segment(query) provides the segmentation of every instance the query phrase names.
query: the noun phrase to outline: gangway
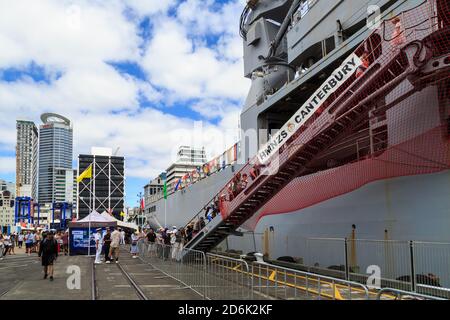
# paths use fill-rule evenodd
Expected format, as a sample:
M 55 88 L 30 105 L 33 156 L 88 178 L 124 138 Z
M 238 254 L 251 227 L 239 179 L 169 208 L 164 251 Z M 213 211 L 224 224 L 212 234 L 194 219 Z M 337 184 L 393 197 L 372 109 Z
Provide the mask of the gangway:
M 347 139 L 353 134 L 364 129 L 370 130 L 374 119 L 381 118 L 390 109 L 400 102 L 428 86 L 435 85 L 448 77 L 450 70 L 449 57 L 450 27 L 438 19 L 442 14 L 437 12 L 436 0 L 430 0 L 399 15 L 405 19 L 403 34 L 392 36 L 393 31 L 390 20 L 386 20 L 353 52 L 362 59 L 368 59 L 368 65 L 361 76 L 353 75 L 322 104 L 321 110 L 316 112 L 312 118 L 302 126 L 263 164 L 256 157 L 248 162 L 236 175 L 254 177 L 237 195 L 230 195 L 229 188 L 232 180 L 210 201 L 218 203 L 221 212 L 186 244 L 186 248 L 208 252 L 223 241 L 226 237 L 234 232 L 295 178 L 318 172 L 313 169 L 315 161 L 325 154 L 329 148 Z M 387 103 L 385 97 L 407 80 L 411 84 L 393 101 Z M 197 222 L 203 212 L 199 212 L 187 225 L 191 225 Z M 382 151 L 372 148 L 372 153 Z

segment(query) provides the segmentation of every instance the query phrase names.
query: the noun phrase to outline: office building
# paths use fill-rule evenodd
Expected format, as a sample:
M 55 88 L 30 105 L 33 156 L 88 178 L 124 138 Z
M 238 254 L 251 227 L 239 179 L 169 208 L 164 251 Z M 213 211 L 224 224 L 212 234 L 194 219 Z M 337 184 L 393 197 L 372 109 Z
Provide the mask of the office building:
M 183 146 L 179 148 L 176 162 L 174 163 L 166 170 L 167 174 L 167 178 L 168 192 L 172 192 L 177 181 L 188 173 L 190 173 L 198 167 L 202 165 L 207 162 L 206 155 L 204 148 L 198 148 Z
M 0 179 L 0 231 L 4 232 L 8 232 L 8 227 L 10 231 L 14 227 L 15 223 L 15 213 L 14 209 L 15 197 L 15 193 L 14 191 L 15 187 L 13 183 L 10 183 Z
M 90 155 L 79 155 L 78 162 L 78 174 L 80 175 L 92 165 L 92 179 L 86 178 L 77 185 L 78 195 L 77 200 L 78 218 L 81 219 L 87 216 L 90 212 L 94 210 L 102 214 L 104 211 L 112 213 L 116 218 L 121 219 L 120 215 L 125 209 L 124 203 L 125 197 L 125 176 L 124 171 L 125 161 L 124 157 L 114 156 L 111 149 L 99 148 L 92 148 Z
M 56 202 L 67 202 L 71 203 L 73 200 L 73 174 L 72 164 L 73 154 L 73 130 L 70 120 L 60 115 L 47 113 L 42 115 L 41 119 L 43 123 L 40 127 L 39 134 L 38 193 L 38 200 L 41 205 Z M 72 190 L 72 196 L 69 195 L 69 190 Z
M 30 197 L 37 200 L 38 187 L 37 189 L 38 177 L 38 130 L 33 121 L 17 120 L 16 125 L 17 134 L 16 151 L 16 185 L 15 192 L 17 196 Z

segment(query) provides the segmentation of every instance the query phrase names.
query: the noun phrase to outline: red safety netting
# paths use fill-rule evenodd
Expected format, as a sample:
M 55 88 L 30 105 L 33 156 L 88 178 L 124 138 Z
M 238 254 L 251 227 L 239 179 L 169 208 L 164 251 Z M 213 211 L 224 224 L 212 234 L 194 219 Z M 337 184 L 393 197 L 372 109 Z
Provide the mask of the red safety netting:
M 309 207 L 329 199 L 348 193 L 374 181 L 398 177 L 434 173 L 450 169 L 450 144 L 448 138 L 444 138 L 443 134 L 447 127 L 437 127 L 408 141 L 387 149 L 382 155 L 353 163 L 337 168 L 302 177 L 296 178 L 265 205 L 260 212 L 245 223 L 245 228 L 254 229 L 259 220 L 265 216 L 269 215 L 287 213 Z

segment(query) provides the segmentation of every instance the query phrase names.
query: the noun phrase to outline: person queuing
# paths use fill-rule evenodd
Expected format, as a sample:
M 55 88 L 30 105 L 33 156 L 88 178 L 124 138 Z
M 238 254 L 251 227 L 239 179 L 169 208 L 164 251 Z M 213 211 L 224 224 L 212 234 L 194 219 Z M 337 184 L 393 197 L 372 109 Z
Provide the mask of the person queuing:
M 151 253 L 155 252 L 156 240 L 156 235 L 153 229 L 150 229 L 146 236 L 148 244 L 148 252 Z
M 109 258 L 110 256 L 111 261 L 115 261 L 117 264 L 119 260 L 119 249 L 121 241 L 121 234 L 118 229 L 119 228 L 115 228 L 111 235 L 111 240 Z
M 179 261 L 181 258 L 181 253 L 183 249 L 185 236 L 184 233 L 184 229 L 182 228 L 178 230 L 175 230 L 172 234 L 173 241 L 172 250 L 172 260 Z
M 44 279 L 47 279 L 48 276 L 50 276 L 50 281 L 53 281 L 54 268 L 54 264 L 58 256 L 58 246 L 57 242 L 54 238 L 54 234 L 51 230 L 47 236 L 41 243 L 39 250 L 38 255 L 41 259 L 44 270 Z
M 138 251 L 139 253 L 138 246 L 138 242 L 140 238 L 139 235 L 138 230 L 131 235 L 131 245 L 130 252 L 132 256 L 133 259 L 138 258 Z
M 64 255 L 68 255 L 68 251 L 69 237 L 69 233 L 67 230 L 62 236 L 62 250 L 64 253 Z
M 103 237 L 103 242 L 104 254 L 105 262 L 106 264 L 110 264 L 110 257 L 109 257 L 111 245 L 111 229 L 108 228 L 105 235 Z
M 120 233 L 120 243 L 121 245 L 125 245 L 126 244 L 125 237 L 126 239 L 126 235 L 125 231 L 119 228 L 119 230 L 118 230 Z
M 100 228 L 96 229 L 96 234 L 95 232 L 94 238 L 96 249 L 95 265 L 96 264 L 100 264 L 102 263 L 101 259 L 102 247 L 102 230 L 103 229 Z
M 165 261 L 168 260 L 170 252 L 171 240 L 170 236 L 168 232 L 168 228 L 166 228 L 162 231 L 163 249 L 163 257 Z

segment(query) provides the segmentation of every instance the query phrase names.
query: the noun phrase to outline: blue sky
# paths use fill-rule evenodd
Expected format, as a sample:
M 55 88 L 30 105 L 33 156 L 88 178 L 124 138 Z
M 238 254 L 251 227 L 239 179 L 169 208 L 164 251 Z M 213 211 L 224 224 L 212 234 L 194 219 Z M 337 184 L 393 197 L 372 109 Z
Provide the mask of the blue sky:
M 212 0 L 113 0 L 106 2 L 82 0 L 75 1 L 43 0 L 38 3 L 25 0 L 19 0 L 12 2 L 0 2 L 0 110 L 0 178 L 11 181 L 15 180 L 15 119 L 32 120 L 39 124 L 39 115 L 45 112 L 57 112 L 72 120 L 74 127 L 74 161 L 79 153 L 88 153 L 92 146 L 120 148 L 120 154 L 126 157 L 127 182 L 126 189 L 128 206 L 135 206 L 142 187 L 174 161 L 177 148 L 181 145 L 205 146 L 209 157 L 216 156 L 237 140 L 237 131 L 240 109 L 250 83 L 243 76 L 242 47 L 238 32 L 238 21 L 245 0 L 216 1 Z

